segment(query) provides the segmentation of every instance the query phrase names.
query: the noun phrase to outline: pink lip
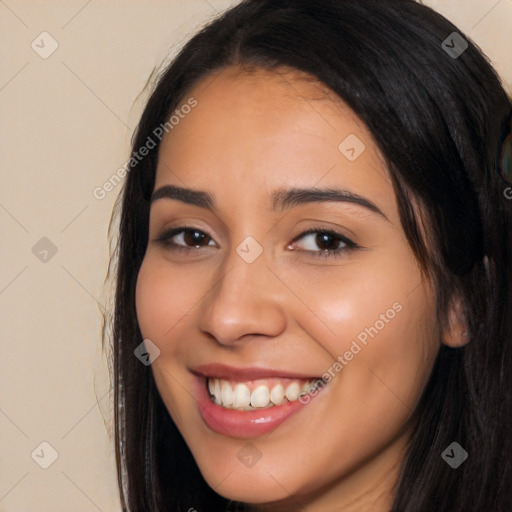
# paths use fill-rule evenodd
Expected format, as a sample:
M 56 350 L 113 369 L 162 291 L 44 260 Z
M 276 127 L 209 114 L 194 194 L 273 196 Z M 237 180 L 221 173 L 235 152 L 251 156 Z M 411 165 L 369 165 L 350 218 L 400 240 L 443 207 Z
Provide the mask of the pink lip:
M 239 369 L 229 368 L 222 365 L 206 365 L 195 370 L 194 390 L 198 403 L 200 413 L 203 420 L 208 427 L 214 431 L 229 437 L 242 438 L 246 439 L 262 436 L 270 432 L 294 414 L 300 411 L 305 406 L 299 400 L 272 407 L 254 411 L 239 411 L 225 408 L 214 403 L 210 398 L 206 385 L 206 377 L 202 372 L 207 372 L 208 376 L 230 380 L 255 380 L 261 378 L 280 377 L 305 379 L 306 377 L 260 369 L 255 368 Z
M 199 366 L 193 369 L 192 373 L 199 376 L 236 381 L 245 381 L 269 378 L 284 378 L 310 380 L 319 378 L 315 376 L 294 373 L 278 370 L 268 369 L 257 367 L 236 368 L 216 363 L 212 363 Z

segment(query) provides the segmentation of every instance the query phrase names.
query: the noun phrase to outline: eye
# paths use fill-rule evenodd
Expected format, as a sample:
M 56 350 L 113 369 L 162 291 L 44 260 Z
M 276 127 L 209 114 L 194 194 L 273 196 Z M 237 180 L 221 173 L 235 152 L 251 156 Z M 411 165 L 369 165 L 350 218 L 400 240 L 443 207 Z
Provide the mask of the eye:
M 357 244 L 342 234 L 327 230 L 321 230 L 311 229 L 301 234 L 293 243 L 292 250 L 296 250 L 296 241 L 303 240 L 301 251 L 308 252 L 315 256 L 326 257 L 334 257 L 339 256 L 343 253 L 358 248 Z
M 303 248 L 299 248 L 298 250 L 309 253 L 314 256 L 327 257 L 332 257 L 341 256 L 341 254 L 358 248 L 357 244 L 342 234 L 328 230 L 311 229 L 301 234 L 288 248 L 297 251 L 297 241 L 303 240 Z M 169 228 L 162 233 L 153 241 L 169 250 L 186 252 L 216 245 L 212 237 L 205 232 L 195 227 L 183 226 Z
M 196 228 L 184 226 L 180 226 L 178 227 L 170 228 L 159 235 L 154 241 L 154 242 L 172 250 L 183 251 L 187 251 L 209 246 L 216 245 L 213 239 L 208 234 L 201 230 Z

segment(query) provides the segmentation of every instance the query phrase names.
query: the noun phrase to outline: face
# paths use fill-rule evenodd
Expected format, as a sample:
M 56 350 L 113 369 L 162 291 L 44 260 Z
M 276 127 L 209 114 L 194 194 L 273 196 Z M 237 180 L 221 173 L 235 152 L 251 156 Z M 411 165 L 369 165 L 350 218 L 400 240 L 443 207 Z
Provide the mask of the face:
M 216 492 L 231 499 L 259 505 L 258 509 L 284 510 L 301 506 L 309 510 L 386 510 L 410 430 L 408 422 L 425 385 L 439 347 L 433 290 L 423 277 L 400 224 L 395 196 L 385 165 L 368 129 L 345 104 L 331 96 L 316 82 L 292 71 L 278 73 L 260 70 L 247 73 L 229 67 L 204 79 L 187 95 L 182 104 L 196 102 L 162 140 L 150 215 L 149 240 L 136 288 L 137 315 L 143 337 L 156 345 L 161 353 L 151 365 L 156 384 L 169 413 L 187 443 L 206 481 Z

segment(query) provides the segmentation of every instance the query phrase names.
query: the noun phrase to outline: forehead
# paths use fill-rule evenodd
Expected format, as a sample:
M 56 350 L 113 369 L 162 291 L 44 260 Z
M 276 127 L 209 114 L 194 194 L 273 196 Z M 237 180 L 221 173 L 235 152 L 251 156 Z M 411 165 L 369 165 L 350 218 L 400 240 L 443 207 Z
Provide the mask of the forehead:
M 240 132 L 240 138 L 248 136 L 248 130 L 252 135 L 264 138 L 266 134 L 273 137 L 278 132 L 301 132 L 321 135 L 328 129 L 336 133 L 337 128 L 329 121 L 327 117 L 343 118 L 346 124 L 363 131 L 367 130 L 350 108 L 329 88 L 314 77 L 301 71 L 287 68 L 268 70 L 260 68 L 244 68 L 232 66 L 218 70 L 205 77 L 189 91 L 181 101 L 182 106 L 193 98 L 198 106 L 185 116 L 180 116 L 181 120 L 164 138 L 162 143 L 163 151 L 169 146 L 178 146 L 192 136 L 204 142 L 220 139 L 224 133 L 229 133 L 231 140 Z
M 252 195 L 264 194 L 285 185 L 301 187 L 324 186 L 343 186 L 357 193 L 374 194 L 376 202 L 393 193 L 382 158 L 367 127 L 343 101 L 318 80 L 304 73 L 293 70 L 272 71 L 259 69 L 226 68 L 206 77 L 184 96 L 182 105 L 192 98 L 198 103 L 164 138 L 160 147 L 155 189 L 166 184 L 186 185 L 191 187 L 217 189 L 216 196 L 228 191 L 225 185 L 237 183 L 240 200 L 247 200 L 247 191 Z M 229 201 L 235 201 L 231 194 Z

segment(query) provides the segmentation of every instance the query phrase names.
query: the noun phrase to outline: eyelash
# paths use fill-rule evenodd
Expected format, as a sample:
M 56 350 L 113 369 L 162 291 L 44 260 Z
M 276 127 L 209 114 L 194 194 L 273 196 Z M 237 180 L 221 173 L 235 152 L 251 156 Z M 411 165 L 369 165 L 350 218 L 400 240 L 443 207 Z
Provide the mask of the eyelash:
M 303 238 L 308 235 L 313 234 L 320 234 L 333 236 L 339 242 L 346 245 L 336 249 L 327 249 L 315 251 L 301 250 L 304 252 L 308 252 L 317 257 L 329 258 L 330 257 L 340 257 L 342 254 L 360 248 L 357 244 L 345 236 L 332 230 L 322 229 L 317 229 L 313 228 L 301 233 L 292 243 Z M 207 237 L 211 240 L 214 239 L 204 231 L 195 227 L 183 225 L 169 229 L 161 233 L 154 241 L 156 243 L 170 250 L 185 253 L 189 253 L 190 251 L 197 250 L 197 246 L 182 246 L 174 243 L 170 240 L 178 234 L 185 233 L 196 232 Z

